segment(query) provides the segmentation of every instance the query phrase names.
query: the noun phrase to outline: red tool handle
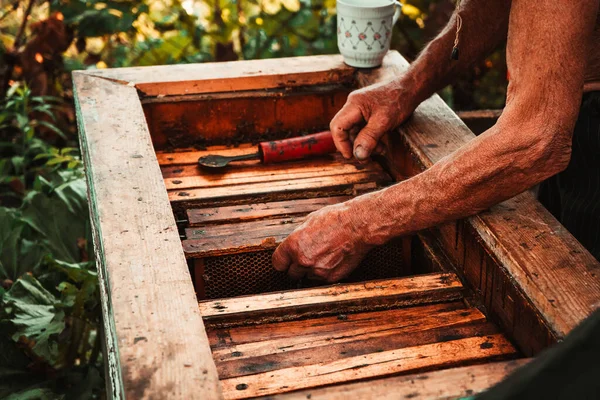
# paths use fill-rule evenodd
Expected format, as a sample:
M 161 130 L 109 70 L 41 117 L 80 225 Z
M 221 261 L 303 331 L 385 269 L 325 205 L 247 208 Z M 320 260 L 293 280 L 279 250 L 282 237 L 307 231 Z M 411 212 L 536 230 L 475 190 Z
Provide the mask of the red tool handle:
M 330 131 L 325 131 L 314 134 L 275 141 L 265 142 L 259 143 L 259 147 L 262 157 L 263 163 L 274 163 L 305 158 L 311 156 L 327 154 L 335 152 L 336 148 Z

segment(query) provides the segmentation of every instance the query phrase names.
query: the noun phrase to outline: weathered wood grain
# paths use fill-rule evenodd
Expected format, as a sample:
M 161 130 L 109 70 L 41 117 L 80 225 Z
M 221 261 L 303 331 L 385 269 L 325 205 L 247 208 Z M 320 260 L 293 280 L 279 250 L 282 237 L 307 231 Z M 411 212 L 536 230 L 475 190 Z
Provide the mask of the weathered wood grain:
M 188 202 L 192 200 L 201 200 L 205 204 L 223 201 L 230 201 L 238 199 L 247 199 L 251 200 L 259 199 L 278 200 L 284 198 L 287 194 L 307 191 L 321 191 L 324 196 L 332 194 L 352 194 L 356 185 L 371 184 L 373 188 L 390 182 L 388 177 L 377 172 L 363 171 L 355 171 L 357 172 L 329 176 L 301 178 L 288 181 L 278 181 L 263 183 L 240 184 L 231 186 L 203 188 L 184 190 L 177 190 L 169 191 L 168 195 L 171 202 Z
M 380 311 L 372 311 L 361 313 L 355 313 L 336 315 L 314 318 L 261 324 L 259 329 L 254 325 L 249 325 L 223 329 L 217 328 L 208 329 L 207 333 L 213 354 L 217 350 L 234 346 L 263 341 L 267 335 L 269 340 L 284 339 L 297 336 L 298 330 L 315 335 L 326 334 L 335 330 L 341 332 L 353 329 L 357 329 L 376 324 L 387 324 L 392 320 L 403 320 L 398 325 L 407 325 L 429 314 L 460 312 L 467 310 L 463 300 L 446 302 Z
M 356 311 L 362 311 L 454 300 L 462 297 L 462 285 L 455 274 L 430 274 L 418 276 L 374 281 L 352 284 L 341 284 L 297 291 L 278 292 L 255 296 L 246 296 L 210 301 L 201 301 L 198 306 L 205 321 L 213 326 L 224 326 L 265 323 L 270 321 L 291 320 L 307 316 L 314 316 Z
M 237 92 L 249 90 L 294 87 L 338 83 L 350 83 L 354 80 L 355 69 L 344 64 L 341 56 L 319 56 L 288 58 L 283 62 L 277 59 L 232 62 L 122 68 L 117 69 L 96 70 L 88 74 L 122 82 L 133 86 L 148 96 L 167 96 L 222 92 Z
M 343 161 L 340 156 L 332 157 L 325 156 L 308 160 L 265 165 L 244 166 L 232 165 L 221 171 L 208 171 L 198 168 L 195 176 L 182 176 L 171 179 L 165 179 L 165 187 L 169 190 L 182 190 L 200 188 L 213 188 L 243 184 L 262 183 L 331 176 L 359 173 L 368 173 L 379 174 L 383 180 L 390 180 L 380 166 L 374 162 L 364 165 L 354 162 Z
M 324 317 L 305 320 L 266 324 L 255 327 L 256 332 L 248 332 L 248 327 L 212 330 L 209 334 L 211 338 L 213 353 L 221 379 L 296 366 L 308 365 L 365 354 L 475 336 L 498 333 L 497 328 L 487 322 L 485 317 L 478 309 L 460 307 L 455 303 L 442 303 L 391 310 L 353 314 L 343 314 L 333 317 Z
M 360 335 L 361 340 L 337 342 L 334 336 L 327 345 L 296 350 L 292 349 L 288 351 L 249 358 L 235 359 L 221 362 L 216 359 L 217 368 L 221 380 L 293 367 L 299 367 L 338 360 L 351 357 L 415 346 L 481 336 L 495 334 L 499 332 L 496 326 L 489 322 L 479 321 L 460 324 L 434 327 L 430 329 L 423 329 L 419 327 L 409 334 L 386 334 L 382 332 Z
M 183 249 L 187 258 L 192 258 L 214 256 L 272 249 L 280 243 L 300 225 L 306 219 L 305 215 L 285 218 L 252 221 L 234 224 L 212 225 L 185 229 L 187 239 L 182 241 Z
M 195 227 L 185 228 L 186 238 L 194 240 L 204 240 L 206 244 L 211 239 L 220 240 L 235 236 L 240 236 L 240 242 L 249 241 L 250 243 L 256 238 L 262 239 L 273 235 L 283 235 L 291 233 L 297 225 L 303 222 L 306 218 L 306 214 L 304 215 L 258 220 L 253 220 L 236 223 L 219 224 L 207 225 Z M 220 247 L 227 247 L 225 243 Z M 218 242 L 213 244 L 218 247 Z
M 500 334 L 481 337 L 475 337 L 406 348 L 341 359 L 336 361 L 300 367 L 294 367 L 240 377 L 221 380 L 224 397 L 228 399 L 239 399 L 288 392 L 296 390 L 401 373 L 406 373 L 429 369 L 457 366 L 505 357 L 516 356 L 515 348 Z
M 472 396 L 483 391 L 501 381 L 507 376 L 527 363 L 530 359 L 520 359 L 518 360 L 504 361 L 471 366 L 447 369 L 425 373 L 371 380 L 361 382 L 300 391 L 268 397 L 273 400 L 333 400 L 366 399 L 391 400 L 406 399 L 419 400 L 442 399 L 454 399 Z
M 498 267 L 498 262 L 490 251 L 481 246 L 481 241 L 475 229 L 466 221 L 458 222 L 444 225 L 437 228 L 438 237 L 446 252 L 463 275 L 465 280 L 475 288 L 481 302 L 486 308 L 497 323 L 502 327 L 504 332 L 517 342 L 521 351 L 528 356 L 536 354 L 543 349 L 557 341 L 556 337 L 549 329 L 540 314 L 518 289 L 513 285 L 511 276 L 503 269 Z
M 187 210 L 188 222 L 191 227 L 200 225 L 239 222 L 278 217 L 288 217 L 310 213 L 326 206 L 336 204 L 350 199 L 349 195 L 332 197 L 304 199 L 300 199 L 292 201 L 262 203 L 250 204 L 242 206 L 231 206 L 221 207 L 199 208 L 191 209 Z
M 202 392 L 205 399 L 221 398 L 217 374 L 195 297 L 187 265 L 182 251 L 176 226 L 166 194 L 137 93 L 134 88 L 107 80 L 76 72 L 74 76 L 76 105 L 79 123 L 82 154 L 86 169 L 95 249 L 97 257 L 106 337 L 109 397 L 189 399 Z

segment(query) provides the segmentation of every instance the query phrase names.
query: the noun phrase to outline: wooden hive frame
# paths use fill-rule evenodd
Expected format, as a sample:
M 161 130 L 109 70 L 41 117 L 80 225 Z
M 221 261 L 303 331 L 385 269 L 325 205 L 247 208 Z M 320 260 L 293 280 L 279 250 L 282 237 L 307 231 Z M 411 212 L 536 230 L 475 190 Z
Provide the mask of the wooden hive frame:
M 407 63 L 398 53 L 389 52 L 381 68 L 364 71 L 345 66 L 340 56 L 325 56 L 215 64 L 167 66 L 74 72 L 74 89 L 82 151 L 88 182 L 88 192 L 101 291 L 105 336 L 108 393 L 111 398 L 133 398 L 214 399 L 222 397 L 221 388 L 171 208 L 140 98 L 165 99 L 206 94 L 250 91 L 354 81 L 363 86 L 391 78 L 407 68 Z M 433 229 L 464 280 L 480 293 L 487 310 L 503 329 L 510 333 L 525 355 L 533 355 L 546 345 L 561 339 L 595 308 L 600 298 L 600 265 L 529 193 L 524 193 L 477 216 Z M 475 136 L 436 94 L 424 102 L 389 141 L 389 150 L 408 149 L 395 173 L 398 177 L 416 174 L 457 149 Z M 331 397 L 335 393 L 365 393 L 404 380 L 392 377 L 369 388 L 368 382 L 323 390 Z M 442 382 L 445 376 L 471 376 L 473 366 L 462 369 L 432 373 L 432 379 Z M 490 385 L 498 379 L 489 377 L 489 371 L 505 370 L 503 366 L 487 367 L 477 385 Z

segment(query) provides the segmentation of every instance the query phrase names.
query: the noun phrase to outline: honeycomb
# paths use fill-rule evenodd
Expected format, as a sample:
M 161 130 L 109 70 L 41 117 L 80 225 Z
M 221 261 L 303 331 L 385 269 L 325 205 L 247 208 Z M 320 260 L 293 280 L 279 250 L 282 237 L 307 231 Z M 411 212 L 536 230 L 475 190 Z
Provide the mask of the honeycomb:
M 206 299 L 212 299 L 262 293 L 296 288 L 297 284 L 284 273 L 275 270 L 272 266 L 271 259 L 274 250 L 266 250 L 257 252 L 228 255 L 216 257 L 208 257 L 204 259 L 204 276 L 199 278 L 204 280 Z
M 276 271 L 272 266 L 271 261 L 273 250 L 266 250 L 262 251 L 204 258 L 204 276 L 195 278 L 204 280 L 206 299 L 212 299 L 255 294 L 323 285 L 323 282 L 304 280 L 299 282 L 291 279 L 284 273 Z M 344 282 L 356 282 L 397 277 L 410 274 L 403 265 L 401 240 L 397 240 L 371 250 L 360 265 Z
M 403 262 L 402 243 L 400 238 L 381 246 L 375 248 L 370 251 L 360 265 L 345 281 L 348 282 L 356 282 L 380 279 L 387 279 L 396 277 L 405 276 L 410 274 Z

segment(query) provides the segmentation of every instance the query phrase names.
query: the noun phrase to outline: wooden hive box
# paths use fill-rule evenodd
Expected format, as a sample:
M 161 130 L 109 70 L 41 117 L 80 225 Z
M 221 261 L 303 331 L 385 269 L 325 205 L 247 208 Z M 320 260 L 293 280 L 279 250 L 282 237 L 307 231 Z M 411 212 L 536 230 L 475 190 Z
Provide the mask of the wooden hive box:
M 111 398 L 208 399 L 271 396 L 286 398 L 452 398 L 482 391 L 546 347 L 560 340 L 593 310 L 600 297 L 600 264 L 527 192 L 476 216 L 398 239 L 372 252 L 358 273 L 340 284 L 325 286 L 309 282 L 292 282 L 269 267 L 272 250 L 312 211 L 413 176 L 468 142 L 474 135 L 437 95 L 424 102 L 407 123 L 388 137 L 386 155 L 361 166 L 334 155 L 270 166 L 249 162 L 216 174 L 203 171 L 195 164 L 199 156 L 209 153 L 246 154 L 257 141 L 323 131 L 353 89 L 392 78 L 408 66 L 398 53 L 390 52 L 379 69 L 357 70 L 344 65 L 340 55 L 229 63 L 117 69 L 74 73 L 75 94 L 83 157 L 85 162 L 104 317 L 108 393 Z

